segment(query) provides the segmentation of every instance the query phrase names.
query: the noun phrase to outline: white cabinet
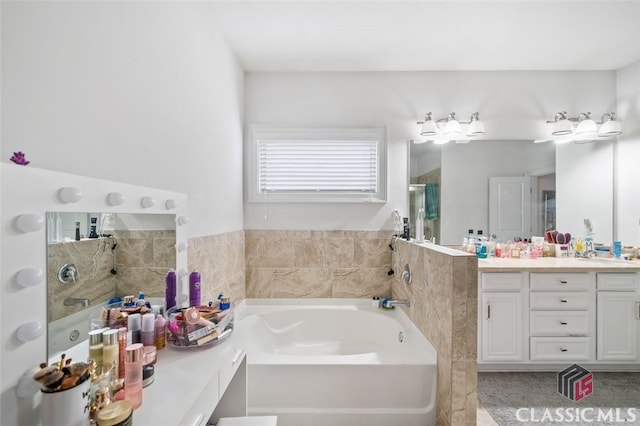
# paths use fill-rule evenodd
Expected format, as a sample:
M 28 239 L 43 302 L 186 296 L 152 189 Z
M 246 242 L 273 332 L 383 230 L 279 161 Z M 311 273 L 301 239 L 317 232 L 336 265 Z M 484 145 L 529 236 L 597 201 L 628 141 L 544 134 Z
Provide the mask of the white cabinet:
M 524 293 L 526 286 L 526 274 L 520 273 L 483 273 L 481 280 L 481 307 L 479 311 L 480 321 L 479 334 L 480 356 L 482 361 L 493 362 L 518 362 L 524 360 L 527 350 L 527 339 L 529 335 L 525 333 L 527 326 L 527 319 L 523 314 L 526 310 L 526 299 Z
M 610 274 L 600 273 L 598 277 L 597 308 L 597 361 L 639 361 L 640 325 L 640 298 L 638 292 L 638 278 L 636 274 Z

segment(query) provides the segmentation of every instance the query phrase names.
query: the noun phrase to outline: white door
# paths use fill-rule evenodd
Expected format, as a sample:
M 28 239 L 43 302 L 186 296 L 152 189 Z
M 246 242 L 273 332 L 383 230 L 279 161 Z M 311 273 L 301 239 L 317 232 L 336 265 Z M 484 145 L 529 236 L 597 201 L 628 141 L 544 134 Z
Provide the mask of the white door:
M 640 328 L 640 308 L 636 292 L 598 292 L 597 297 L 597 360 L 602 361 L 638 361 L 638 349 Z
M 489 235 L 496 235 L 498 241 L 505 241 L 512 240 L 517 237 L 524 238 L 529 238 L 532 232 L 531 225 L 531 178 L 522 176 L 520 177 L 493 177 L 489 178 Z
M 522 292 L 501 292 L 499 293 L 482 293 L 482 321 L 480 326 L 482 335 L 481 340 L 481 361 L 522 361 L 524 355 L 523 351 L 525 334 L 524 325 L 522 320 L 523 304 Z

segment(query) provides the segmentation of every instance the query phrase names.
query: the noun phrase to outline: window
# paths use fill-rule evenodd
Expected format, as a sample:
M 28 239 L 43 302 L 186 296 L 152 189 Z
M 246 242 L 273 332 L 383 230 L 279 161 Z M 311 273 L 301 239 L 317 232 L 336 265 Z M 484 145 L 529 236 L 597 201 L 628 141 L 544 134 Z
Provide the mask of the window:
M 366 128 L 329 128 L 253 126 L 250 133 L 251 153 L 251 194 L 250 201 L 269 202 L 386 202 L 386 127 Z

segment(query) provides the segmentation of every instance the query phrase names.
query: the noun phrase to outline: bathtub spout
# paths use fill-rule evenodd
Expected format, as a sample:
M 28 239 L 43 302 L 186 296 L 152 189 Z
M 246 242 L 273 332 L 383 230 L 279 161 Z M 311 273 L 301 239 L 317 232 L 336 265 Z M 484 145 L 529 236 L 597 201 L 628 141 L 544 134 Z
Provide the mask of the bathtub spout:
M 63 302 L 64 306 L 69 306 L 78 305 L 78 304 L 84 307 L 86 307 L 90 305 L 90 300 L 87 298 L 65 298 Z
M 410 307 L 410 300 L 408 299 L 398 299 L 384 298 L 381 303 L 381 307 L 387 309 L 391 309 L 396 306 L 401 305 L 401 306 Z

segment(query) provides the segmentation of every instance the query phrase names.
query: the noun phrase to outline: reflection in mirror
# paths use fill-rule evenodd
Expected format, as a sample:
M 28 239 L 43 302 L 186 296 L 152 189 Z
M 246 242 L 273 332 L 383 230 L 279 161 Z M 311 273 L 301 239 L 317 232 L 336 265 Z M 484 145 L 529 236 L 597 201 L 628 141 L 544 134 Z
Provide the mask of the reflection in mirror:
M 175 214 L 78 213 L 47 212 L 47 277 L 48 357 L 68 349 L 86 338 L 89 328 L 89 317 L 111 299 L 141 292 L 147 297 L 164 297 L 164 276 L 169 268 L 176 268 L 176 245 Z M 76 226 L 80 238 L 76 241 Z
M 530 141 L 476 141 L 466 144 L 451 143 L 443 145 L 435 145 L 430 142 L 422 144 L 410 144 L 410 185 L 424 184 L 424 196 L 410 196 L 411 223 L 415 223 L 414 213 L 418 210 L 413 204 L 424 204 L 426 214 L 431 208 L 431 219 L 425 218 L 425 235 L 435 236 L 438 244 L 459 246 L 470 230 L 476 235 L 481 231 L 486 236 L 493 234 L 499 239 L 528 238 L 534 235 L 543 235 L 545 230 L 556 224 L 545 221 L 550 218 L 552 205 L 544 202 L 544 195 L 555 191 L 555 145 L 551 143 L 535 144 Z M 507 191 L 516 187 L 520 192 L 502 192 L 513 197 L 502 197 L 504 203 L 492 205 L 490 194 L 501 189 Z M 531 188 L 531 197 L 528 202 L 513 202 L 527 188 Z M 515 178 L 517 182 L 502 186 L 501 178 Z M 414 192 L 419 194 L 420 190 L 414 186 Z M 429 184 L 431 184 L 431 196 L 429 196 Z

